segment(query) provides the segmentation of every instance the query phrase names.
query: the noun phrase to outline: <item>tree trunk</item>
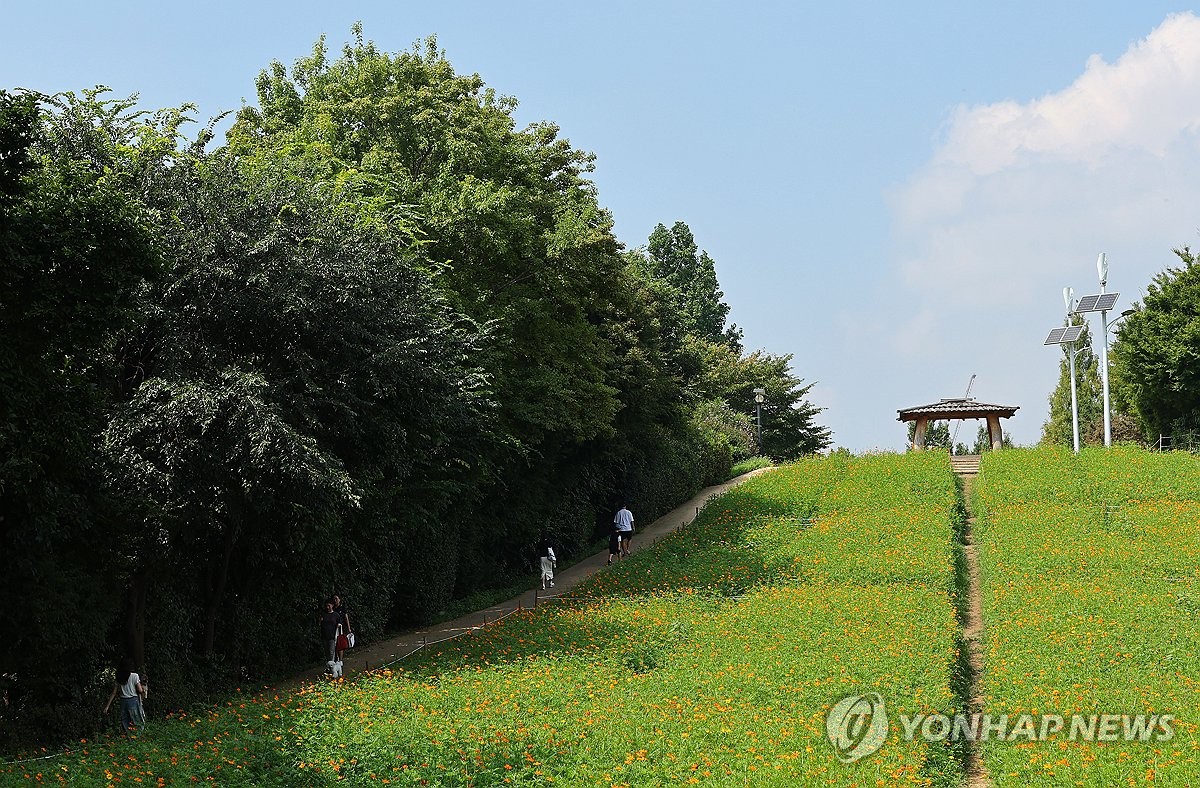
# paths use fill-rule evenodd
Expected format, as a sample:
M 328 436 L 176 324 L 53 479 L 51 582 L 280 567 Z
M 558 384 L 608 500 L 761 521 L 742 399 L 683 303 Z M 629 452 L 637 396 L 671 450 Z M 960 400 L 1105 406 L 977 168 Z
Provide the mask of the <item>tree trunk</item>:
M 149 572 L 143 567 L 135 571 L 126 590 L 125 599 L 124 632 L 125 656 L 138 671 L 145 670 L 145 612 L 149 583 Z
M 210 658 L 215 652 L 216 627 L 217 617 L 227 584 L 229 569 L 237 538 L 238 524 L 240 520 L 240 508 L 232 499 L 228 508 L 228 521 L 223 533 L 220 556 L 210 559 L 206 580 L 206 592 L 202 654 Z

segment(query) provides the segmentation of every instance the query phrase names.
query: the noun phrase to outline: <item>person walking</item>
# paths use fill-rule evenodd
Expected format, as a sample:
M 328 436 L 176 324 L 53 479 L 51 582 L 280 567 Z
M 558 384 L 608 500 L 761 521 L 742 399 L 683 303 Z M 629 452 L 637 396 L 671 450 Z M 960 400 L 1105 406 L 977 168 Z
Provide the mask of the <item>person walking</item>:
M 342 598 L 336 592 L 331 599 L 334 606 L 333 610 L 339 616 L 339 629 L 335 649 L 335 659 L 338 663 L 342 662 L 345 650 L 351 646 L 350 636 L 353 631 L 350 621 L 348 610 Z
M 325 602 L 324 611 L 319 617 L 319 628 L 329 669 L 335 676 L 339 672 L 337 668 L 338 663 L 336 646 L 339 633 L 341 617 L 334 611 L 334 603 L 332 599 Z
M 552 544 L 544 531 L 541 535 L 538 546 L 538 553 L 540 561 L 541 577 L 541 586 L 542 590 L 554 587 L 554 570 L 556 563 L 556 556 Z
M 621 543 L 620 532 L 618 531 L 614 522 L 610 529 L 609 546 L 609 556 L 606 565 L 612 565 L 614 558 L 620 558 L 621 548 Z
M 627 558 L 630 554 L 630 546 L 634 529 L 634 517 L 625 503 L 614 517 L 614 524 L 620 540 L 621 555 Z
M 144 727 L 145 721 L 144 709 L 142 703 L 147 691 L 140 675 L 133 671 L 128 660 L 123 660 L 118 670 L 112 691 L 102 713 L 107 714 L 114 700 L 119 693 L 121 697 L 121 711 L 120 724 L 123 734 L 128 735 L 131 726 L 136 725 L 139 729 Z

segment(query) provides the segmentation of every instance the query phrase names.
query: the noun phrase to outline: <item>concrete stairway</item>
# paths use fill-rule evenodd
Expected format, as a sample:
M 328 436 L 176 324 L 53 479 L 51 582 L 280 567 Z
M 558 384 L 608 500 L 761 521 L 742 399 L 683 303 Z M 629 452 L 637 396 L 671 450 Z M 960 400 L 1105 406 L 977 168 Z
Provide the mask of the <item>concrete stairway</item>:
M 958 475 L 963 476 L 973 476 L 978 474 L 980 462 L 980 455 L 969 455 L 953 456 L 950 457 L 953 472 Z

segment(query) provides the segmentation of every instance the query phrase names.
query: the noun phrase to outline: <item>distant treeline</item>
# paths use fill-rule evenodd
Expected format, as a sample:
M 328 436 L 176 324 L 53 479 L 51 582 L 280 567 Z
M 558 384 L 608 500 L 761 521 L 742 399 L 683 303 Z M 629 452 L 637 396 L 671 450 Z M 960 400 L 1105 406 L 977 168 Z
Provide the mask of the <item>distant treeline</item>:
M 220 146 L 209 130 L 185 136 L 193 108 L 146 112 L 99 89 L 50 97 L 26 91 L 0 92 L 0 519 L 6 640 L 0 655 L 0 749 L 57 741 L 95 729 L 116 660 L 125 655 L 153 679 L 156 709 L 186 707 L 238 683 L 269 679 L 315 661 L 317 603 L 336 590 L 352 602 L 357 631 L 368 640 L 392 628 L 430 622 L 458 598 L 527 581 L 539 532 L 548 532 L 568 559 L 590 548 L 622 502 L 646 523 L 757 452 L 754 389 L 763 388 L 761 452 L 781 460 L 825 448 L 830 440 L 787 356 L 744 352 L 709 259 L 684 223 L 658 227 L 643 246 L 622 246 L 588 176 L 592 162 L 547 122 L 517 129 L 513 102 L 454 70 L 432 39 L 397 55 L 380 52 L 356 30 L 354 42 L 331 60 L 323 43 L 289 69 L 276 62 L 258 78 L 258 106 L 243 108 Z

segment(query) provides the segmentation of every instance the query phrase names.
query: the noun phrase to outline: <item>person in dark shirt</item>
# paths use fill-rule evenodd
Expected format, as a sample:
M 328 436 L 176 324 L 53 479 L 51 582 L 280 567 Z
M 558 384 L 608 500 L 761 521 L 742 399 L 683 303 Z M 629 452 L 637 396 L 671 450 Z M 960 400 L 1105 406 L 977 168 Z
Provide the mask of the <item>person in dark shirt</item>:
M 336 643 L 336 652 L 335 661 L 340 662 L 342 661 L 345 649 L 349 644 L 349 634 L 353 631 L 351 625 L 348 610 L 342 598 L 337 594 L 333 594 L 332 599 L 334 607 L 334 611 L 339 617 L 339 623 L 341 626 Z
M 338 633 L 341 617 L 334 611 L 334 603 L 332 600 L 325 602 L 324 611 L 319 618 L 320 632 L 328 662 L 332 666 L 337 661 L 336 646 Z

